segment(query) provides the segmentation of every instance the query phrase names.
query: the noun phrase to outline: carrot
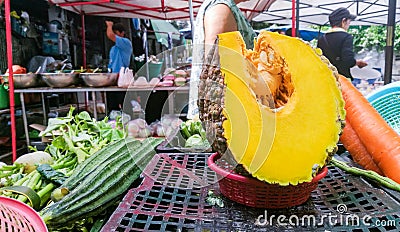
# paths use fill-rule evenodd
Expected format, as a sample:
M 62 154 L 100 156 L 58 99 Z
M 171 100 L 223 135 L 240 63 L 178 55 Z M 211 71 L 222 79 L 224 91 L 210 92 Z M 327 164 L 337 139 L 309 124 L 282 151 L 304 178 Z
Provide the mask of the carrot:
M 372 157 L 366 149 L 364 145 L 361 141 L 348 120 L 346 120 L 346 124 L 340 137 L 340 140 L 346 149 L 351 155 L 354 161 L 363 167 L 364 169 L 371 170 L 381 175 L 383 174 L 379 167 L 377 166 Z
M 383 174 L 400 184 L 400 137 L 386 122 L 380 115 L 370 104 L 364 96 L 353 86 L 351 82 L 341 75 L 339 79 L 341 84 L 342 94 L 345 101 L 346 117 L 357 134 L 360 140 L 370 154 L 378 167 L 382 170 Z

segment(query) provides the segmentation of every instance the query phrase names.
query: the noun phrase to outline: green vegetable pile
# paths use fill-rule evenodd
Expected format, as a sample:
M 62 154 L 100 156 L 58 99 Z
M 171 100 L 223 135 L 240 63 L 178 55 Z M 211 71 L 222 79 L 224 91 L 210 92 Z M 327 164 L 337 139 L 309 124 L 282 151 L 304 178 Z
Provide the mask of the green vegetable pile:
M 80 163 L 94 153 L 109 143 L 126 137 L 126 133 L 121 122 L 120 117 L 118 120 L 114 129 L 108 122 L 108 117 L 101 121 L 97 121 L 91 118 L 88 112 L 83 111 L 73 116 L 74 107 L 72 107 L 66 117 L 49 119 L 48 125 L 45 131 L 41 132 L 40 136 L 43 136 L 49 133 L 58 134 L 62 136 L 55 136 L 53 141 L 46 149 L 52 156 L 57 158 L 71 154 L 77 155 L 78 163 Z
M 49 119 L 48 126 L 45 131 L 41 132 L 40 136 L 49 135 L 53 137 L 52 142 L 46 147 L 45 152 L 36 151 L 19 157 L 13 165 L 3 165 L 0 169 L 0 195 L 15 198 L 32 206 L 34 209 L 39 210 L 49 203 L 52 191 L 63 183 L 74 171 L 76 166 L 88 158 L 93 154 L 114 141 L 120 140 L 126 137 L 126 133 L 122 128 L 122 123 L 118 119 L 115 128 L 110 125 L 107 118 L 101 121 L 97 121 L 91 118 L 88 112 L 84 111 L 74 115 L 74 109 L 72 106 L 66 117 L 62 117 Z M 34 147 L 30 149 L 36 150 Z
M 184 122 L 180 125 L 180 129 L 182 136 L 186 139 L 185 146 L 185 147 L 190 148 L 205 148 L 210 147 L 210 145 L 206 137 L 206 132 L 203 127 L 200 121 L 189 120 L 185 122 Z
M 161 143 L 164 139 L 156 138 L 148 138 L 141 142 L 132 138 L 128 138 L 123 140 L 119 140 L 110 144 L 79 164 L 74 173 L 58 188 L 53 193 L 54 202 L 50 204 L 39 212 L 49 229 L 53 231 L 58 231 L 62 228 L 69 231 L 76 226 L 76 222 L 89 219 L 93 216 L 98 216 L 111 206 L 119 203 L 123 194 L 128 190 L 131 185 L 140 175 L 142 171 L 147 165 L 156 153 L 154 148 Z
M 154 149 L 164 140 L 159 138 L 148 138 L 141 142 L 132 138 L 126 138 L 127 134 L 121 120 L 117 118 L 114 126 L 108 122 L 107 118 L 101 121 L 93 120 L 86 111 L 75 114 L 72 106 L 66 117 L 62 117 L 50 119 L 46 130 L 40 133 L 40 136 L 52 136 L 52 142 L 46 147 L 45 151 L 38 151 L 26 154 L 18 158 L 13 165 L 0 164 L 1 195 L 17 199 L 28 204 L 38 211 L 50 231 L 88 231 L 88 228 L 93 228 L 89 231 L 98 231 L 104 221 L 118 204 L 121 197 L 140 176 L 143 170 L 156 153 Z

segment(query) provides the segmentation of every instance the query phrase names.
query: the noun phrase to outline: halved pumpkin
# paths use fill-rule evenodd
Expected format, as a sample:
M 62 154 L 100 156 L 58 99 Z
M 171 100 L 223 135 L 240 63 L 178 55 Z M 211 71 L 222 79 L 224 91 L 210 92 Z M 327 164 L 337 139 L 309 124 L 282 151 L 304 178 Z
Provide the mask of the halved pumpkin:
M 203 71 L 199 88 L 199 102 L 200 118 L 207 125 L 207 131 L 215 150 L 221 153 L 228 151 L 250 174 L 258 179 L 271 183 L 277 183 L 281 185 L 296 184 L 310 181 L 319 169 L 327 163 L 332 155 L 336 152 L 337 144 L 345 118 L 344 102 L 342 98 L 337 79 L 337 71 L 320 52 L 299 39 L 264 31 L 257 37 L 254 50 L 247 50 L 239 32 L 231 32 L 218 35 L 218 51 L 220 66 L 206 65 Z

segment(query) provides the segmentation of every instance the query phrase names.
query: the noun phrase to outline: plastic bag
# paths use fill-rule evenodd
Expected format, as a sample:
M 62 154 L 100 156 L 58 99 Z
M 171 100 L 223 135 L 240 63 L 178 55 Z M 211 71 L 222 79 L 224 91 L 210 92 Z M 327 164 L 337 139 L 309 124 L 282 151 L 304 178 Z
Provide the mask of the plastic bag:
M 139 102 L 135 100 L 131 100 L 132 110 L 134 112 L 141 112 L 142 110 L 141 106 Z
M 165 133 L 162 125 L 160 121 L 158 120 L 157 120 L 153 122 L 149 125 L 152 130 L 153 136 L 165 137 Z
M 122 119 L 123 126 L 124 125 L 125 125 L 131 120 L 131 116 L 130 115 L 123 112 L 122 111 L 112 110 L 109 115 L 109 119 L 112 120 L 116 120 L 116 119 L 119 115 Z
M 121 67 L 119 73 L 118 81 L 117 83 L 118 87 L 124 87 L 126 81 L 125 80 L 125 67 Z
M 148 125 L 144 119 L 139 119 L 141 118 L 133 120 L 132 120 L 128 122 L 128 135 L 129 137 L 140 138 L 146 138 L 152 135 L 152 131 L 150 126 Z
M 122 66 L 119 73 L 118 84 L 117 82 L 118 87 L 124 88 L 128 88 L 129 86 L 133 84 L 134 78 L 133 72 L 131 69 L 123 67 Z
M 55 62 L 55 59 L 52 57 L 39 56 L 36 56 L 32 57 L 27 66 L 27 72 L 36 72 L 38 69 L 40 74 L 46 72 L 46 67 L 51 63 Z
M 180 125 L 183 121 L 178 117 L 174 115 L 164 115 L 161 119 L 161 123 L 164 133 L 165 137 L 170 138 L 171 138 L 176 135 L 176 134 L 180 129 Z
M 133 70 L 128 68 L 127 68 L 125 73 L 126 77 L 127 88 L 128 87 L 133 86 L 134 80 Z

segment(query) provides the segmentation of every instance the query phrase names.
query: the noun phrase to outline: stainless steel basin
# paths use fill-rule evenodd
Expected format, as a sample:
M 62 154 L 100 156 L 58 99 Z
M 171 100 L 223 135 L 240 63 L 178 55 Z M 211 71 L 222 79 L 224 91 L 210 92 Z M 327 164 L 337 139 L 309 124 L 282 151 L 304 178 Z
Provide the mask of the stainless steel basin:
M 14 86 L 15 88 L 19 89 L 36 87 L 40 85 L 40 80 L 37 74 L 33 73 L 30 73 L 26 74 L 13 74 Z M 3 80 L 3 82 L 8 82 L 8 78 L 9 78 L 8 74 L 6 75 L 1 75 L 1 77 Z
M 76 73 L 41 73 L 42 80 L 49 86 L 52 87 L 60 88 L 69 86 L 74 85 L 79 83 L 78 74 Z
M 85 84 L 86 85 L 92 87 L 96 87 L 113 86 L 117 85 L 118 73 L 80 73 L 80 76 L 83 80 Z

